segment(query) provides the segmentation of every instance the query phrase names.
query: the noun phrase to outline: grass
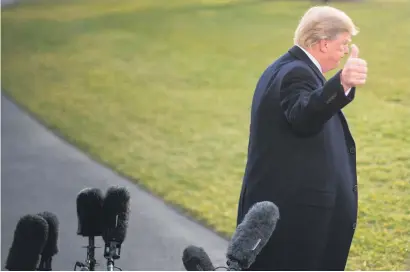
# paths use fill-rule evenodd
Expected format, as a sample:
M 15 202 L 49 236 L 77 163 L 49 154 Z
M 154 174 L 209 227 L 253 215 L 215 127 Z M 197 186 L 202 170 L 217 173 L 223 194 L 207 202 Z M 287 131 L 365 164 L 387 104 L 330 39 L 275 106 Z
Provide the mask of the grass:
M 189 213 L 221 233 L 228 235 L 234 230 L 237 204 L 246 157 L 250 102 L 256 82 L 264 68 L 292 45 L 292 36 L 298 19 L 311 4 L 307 1 L 269 1 L 145 0 L 133 1 L 95 0 L 53 1 L 38 0 L 10 7 L 2 11 L 2 88 L 52 128 L 97 159 L 135 180 L 170 203 L 184 208 Z M 409 254 L 410 227 L 410 91 L 409 40 L 410 32 L 410 1 L 366 1 L 362 3 L 336 4 L 351 16 L 362 31 L 354 40 L 360 49 L 360 54 L 369 64 L 369 84 L 359 90 L 355 102 L 344 109 L 358 147 L 358 161 L 360 204 L 359 222 L 347 268 L 351 270 L 403 270 Z

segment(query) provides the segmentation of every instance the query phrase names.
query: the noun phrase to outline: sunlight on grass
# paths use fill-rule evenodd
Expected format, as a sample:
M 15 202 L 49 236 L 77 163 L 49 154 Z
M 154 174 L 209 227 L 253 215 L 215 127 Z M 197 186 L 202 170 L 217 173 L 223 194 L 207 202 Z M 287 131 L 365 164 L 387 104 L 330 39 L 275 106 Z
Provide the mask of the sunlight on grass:
M 2 10 L 2 86 L 6 92 L 83 150 L 133 179 L 171 203 L 183 207 L 192 215 L 222 233 L 229 235 L 235 228 L 237 202 L 246 159 L 250 103 L 257 79 L 268 64 L 292 46 L 292 37 L 299 18 L 312 3 L 305 1 L 216 1 L 210 0 L 146 1 L 81 0 L 69 1 L 40 0 Z M 360 48 L 360 55 L 369 62 L 369 81 L 365 88 L 359 89 L 356 100 L 344 110 L 357 144 L 360 204 L 359 221 L 347 270 L 402 270 L 409 255 L 410 223 L 410 121 L 410 71 L 409 60 L 410 34 L 410 2 L 367 1 L 362 3 L 337 5 L 350 14 L 361 29 L 354 41 Z

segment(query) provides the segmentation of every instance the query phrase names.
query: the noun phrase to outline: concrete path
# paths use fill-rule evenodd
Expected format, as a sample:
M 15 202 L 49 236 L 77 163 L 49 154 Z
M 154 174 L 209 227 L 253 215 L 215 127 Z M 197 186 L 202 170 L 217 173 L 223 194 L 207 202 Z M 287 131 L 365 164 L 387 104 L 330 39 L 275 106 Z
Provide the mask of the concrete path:
M 76 197 L 79 191 L 86 187 L 98 187 L 104 191 L 111 185 L 127 186 L 131 194 L 131 212 L 127 237 L 122 247 L 121 259 L 115 263 L 124 270 L 184 270 L 181 258 L 183 249 L 190 244 L 201 246 L 208 252 L 215 265 L 225 265 L 225 254 L 228 242 L 201 226 L 176 212 L 161 201 L 140 189 L 134 184 L 95 162 L 88 157 L 53 134 L 17 107 L 2 95 L 1 108 L 1 262 L 1 268 L 4 269 L 4 265 L 18 219 L 25 214 L 49 211 L 57 215 L 60 221 L 59 254 L 53 259 L 53 270 L 73 270 L 75 261 L 84 261 L 86 254 L 85 249 L 80 248 L 88 243 L 86 239 L 77 235 Z M 106 270 L 101 247 L 96 253 L 100 266 L 96 270 Z M 102 240 L 100 237 L 97 241 L 98 246 L 102 246 Z

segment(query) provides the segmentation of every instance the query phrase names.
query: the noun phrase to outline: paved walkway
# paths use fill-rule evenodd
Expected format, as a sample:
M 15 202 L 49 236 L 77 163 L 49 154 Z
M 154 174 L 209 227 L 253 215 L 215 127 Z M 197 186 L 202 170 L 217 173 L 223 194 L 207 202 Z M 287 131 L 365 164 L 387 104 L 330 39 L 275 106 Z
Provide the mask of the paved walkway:
M 216 265 L 224 265 L 227 241 L 201 226 L 176 212 L 160 200 L 140 189 L 132 183 L 97 163 L 53 134 L 3 96 L 1 106 L 1 251 L 2 270 L 10 247 L 15 227 L 19 218 L 27 213 L 36 213 L 47 210 L 56 214 L 60 220 L 59 253 L 53 260 L 53 270 L 72 270 L 76 260 L 84 260 L 86 253 L 82 246 L 88 243 L 86 239 L 76 235 L 77 226 L 76 197 L 79 191 L 86 187 L 98 187 L 104 191 L 111 185 L 127 186 L 131 194 L 131 212 L 127 237 L 123 245 L 121 259 L 115 263 L 124 270 L 184 270 L 181 258 L 183 249 L 190 244 L 204 247 Z M 105 263 L 101 248 L 96 251 L 97 259 L 102 265 L 97 270 L 104 270 Z M 100 237 L 97 241 L 98 246 L 103 245 Z

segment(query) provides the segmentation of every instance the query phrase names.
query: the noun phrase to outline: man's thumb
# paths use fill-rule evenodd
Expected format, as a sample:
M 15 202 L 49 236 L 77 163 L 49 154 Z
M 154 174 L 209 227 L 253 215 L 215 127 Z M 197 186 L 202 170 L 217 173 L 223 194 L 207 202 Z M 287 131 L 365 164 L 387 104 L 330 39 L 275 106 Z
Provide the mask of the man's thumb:
M 352 46 L 351 44 L 351 52 L 350 57 L 353 58 L 358 58 L 359 56 L 359 50 L 357 46 L 353 44 Z

